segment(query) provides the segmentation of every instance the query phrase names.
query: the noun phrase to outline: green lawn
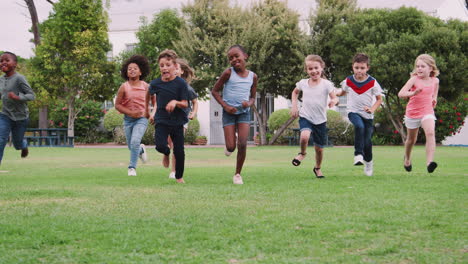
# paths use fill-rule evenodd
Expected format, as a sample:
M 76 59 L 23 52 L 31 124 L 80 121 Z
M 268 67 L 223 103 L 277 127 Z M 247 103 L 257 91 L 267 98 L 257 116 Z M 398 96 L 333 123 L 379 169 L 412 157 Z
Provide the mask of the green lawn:
M 186 148 L 185 186 L 168 179 L 169 171 L 160 165 L 161 157 L 155 150 L 149 149 L 150 163 L 138 167 L 138 177 L 128 177 L 126 169 L 129 152 L 125 148 L 110 149 L 30 148 L 30 157 L 22 160 L 18 151 L 7 147 L 0 171 L 0 263 L 278 263 L 468 263 L 467 206 L 468 147 L 437 147 L 436 158 L 439 166 L 434 174 L 426 173 L 424 148 L 419 146 L 414 149 L 413 172 L 407 173 L 403 168 L 403 147 L 374 147 L 375 168 L 373 177 L 364 176 L 361 167 L 352 167 L 353 148 L 325 148 L 325 158 L 322 169 L 326 179 L 318 180 L 312 174 L 313 155 L 309 155 L 300 167 L 292 167 L 291 160 L 298 151 L 298 147 L 249 147 L 247 159 L 243 173 L 244 185 L 236 186 L 232 184 L 236 156 L 224 157 L 222 148 Z

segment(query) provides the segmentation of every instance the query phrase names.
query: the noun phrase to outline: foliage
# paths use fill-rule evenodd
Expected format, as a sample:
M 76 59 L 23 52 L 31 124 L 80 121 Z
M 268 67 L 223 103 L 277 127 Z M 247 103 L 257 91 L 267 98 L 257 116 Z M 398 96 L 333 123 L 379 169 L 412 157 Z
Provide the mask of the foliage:
M 372 143 L 375 145 L 402 145 L 403 143 L 402 138 L 399 131 L 395 129 L 391 122 L 387 117 L 385 111 L 381 110 L 374 113 L 374 121 L 375 131 L 372 138 Z
M 178 16 L 177 11 L 173 9 L 165 9 L 154 15 L 153 20 L 149 24 L 145 17 L 141 21 L 142 24 L 136 34 L 138 42 L 134 52 L 139 54 L 143 54 L 148 58 L 152 71 L 146 79 L 151 80 L 156 78 L 160 75 L 159 70 L 159 66 L 157 60 L 159 53 L 166 49 L 173 49 L 174 47 L 172 43 L 179 39 L 179 35 L 178 30 L 183 26 L 184 22 L 182 18 Z
M 96 131 L 97 131 L 101 121 L 101 119 L 104 115 L 104 111 L 102 108 L 102 103 L 94 101 L 84 101 L 79 98 L 76 102 L 76 107 L 82 110 L 77 114 L 75 125 L 75 141 L 80 142 L 93 142 L 94 139 L 101 137 Z M 54 106 L 50 106 L 49 119 L 49 126 L 55 128 L 67 128 L 68 112 L 68 108 L 66 103 L 62 101 L 58 101 Z
M 200 127 L 199 121 L 195 118 L 189 121 L 189 122 L 187 131 L 186 131 L 184 139 L 185 143 L 190 143 L 194 142 L 199 133 Z
M 354 130 L 352 125 L 344 119 L 339 112 L 332 110 L 327 110 L 327 118 L 328 138 L 332 141 L 333 145 L 354 145 Z
M 100 0 L 62 0 L 54 4 L 53 11 L 47 20 L 40 25 L 42 41 L 36 48 L 36 56 L 32 60 L 34 72 L 34 83 L 46 91 L 51 96 L 63 99 L 67 104 L 69 113 L 68 126 L 73 131 L 75 119 L 80 110 L 75 108 L 75 101 L 78 96 L 83 100 L 104 100 L 111 97 L 114 93 L 113 76 L 114 63 L 107 61 L 107 53 L 111 48 L 107 33 L 107 15 Z
M 154 132 L 155 134 L 155 128 L 153 124 L 148 123 L 148 125 L 144 135 L 142 138 L 142 143 L 148 145 L 154 145 L 155 143 L 155 137 Z
M 124 115 L 118 111 L 114 108 L 111 108 L 105 113 L 103 121 L 104 128 L 108 131 L 112 131 L 111 132 L 117 127 L 122 127 L 123 125 Z
M 468 70 L 465 66 L 467 61 L 468 23 L 455 20 L 445 22 L 412 8 L 403 7 L 396 10 L 379 9 L 357 10 L 351 15 L 346 16 L 346 23 L 339 23 L 333 26 L 328 32 L 327 42 L 319 43 L 322 49 L 327 49 L 333 66 L 331 70 L 331 77 L 334 82 L 339 82 L 351 73 L 351 60 L 355 53 L 360 52 L 367 53 L 371 59 L 371 69 L 369 73 L 374 76 L 385 90 L 383 109 L 386 116 L 402 137 L 406 137 L 405 129 L 402 122 L 406 100 L 402 100 L 397 96 L 398 92 L 408 79 L 416 58 L 419 54 L 426 53 L 430 54 L 434 57 L 441 72 L 439 96 L 451 101 L 467 90 L 468 84 Z
M 447 136 L 455 135 L 459 133 L 465 123 L 465 119 L 467 115 L 468 107 L 468 103 L 467 105 L 468 98 L 464 97 L 460 97 L 459 99 L 453 102 L 449 102 L 442 98 L 439 99 L 435 112 L 437 118 L 435 131 L 436 137 L 436 141 L 439 142 L 443 141 Z
M 270 116 L 268 120 L 268 128 L 270 132 L 274 132 L 275 131 L 283 125 L 290 117 L 290 110 L 288 109 L 281 109 L 274 111 Z M 298 127 L 298 119 L 297 119 L 288 127 Z

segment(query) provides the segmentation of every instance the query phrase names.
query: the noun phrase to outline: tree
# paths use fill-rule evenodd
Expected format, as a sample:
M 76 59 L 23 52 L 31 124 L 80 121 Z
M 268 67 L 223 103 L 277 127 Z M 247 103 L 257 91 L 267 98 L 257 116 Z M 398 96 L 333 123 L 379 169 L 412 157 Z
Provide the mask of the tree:
M 228 48 L 236 43 L 244 46 L 249 54 L 249 69 L 255 72 L 259 78 L 257 93 L 260 99 L 260 109 L 252 107 L 257 117 L 260 132 L 261 144 L 267 144 L 266 133 L 267 120 L 266 103 L 267 94 L 287 96 L 291 93 L 293 85 L 301 78 L 303 71 L 302 61 L 304 57 L 305 44 L 303 36 L 299 29 L 298 22 L 299 15 L 286 7 L 286 3 L 276 0 L 267 0 L 256 4 L 248 10 L 235 6 L 230 6 L 228 1 L 198 0 L 192 4 L 184 7 L 183 12 L 188 17 L 187 26 L 180 30 L 180 40 L 173 42 L 176 48 L 194 67 L 199 78 L 193 86 L 200 94 L 205 95 L 213 86 L 217 78 L 228 65 L 226 54 Z
M 346 23 L 335 24 L 328 32 L 329 38 L 320 45 L 329 50 L 329 59 L 334 67 L 330 68 L 333 82 L 338 83 L 351 73 L 351 60 L 355 53 L 360 52 L 367 53 L 371 59 L 370 74 L 378 80 L 385 92 L 384 103 L 382 109 L 404 141 L 406 137 L 405 129 L 402 123 L 406 101 L 397 97 L 398 92 L 408 79 L 416 58 L 419 54 L 426 53 L 430 54 L 434 57 L 441 72 L 439 96 L 449 100 L 456 100 L 465 90 L 468 83 L 466 77 L 468 73 L 466 66 L 467 59 L 466 55 L 468 38 L 468 23 L 454 20 L 454 21 L 445 22 L 437 18 L 431 17 L 413 8 L 401 8 L 396 10 L 378 9 L 359 10 L 347 17 Z
M 65 100 L 68 107 L 68 122 L 69 136 L 74 136 L 74 120 L 81 109 L 75 109 L 75 102 L 78 97 L 84 100 L 94 99 L 102 101 L 112 96 L 114 87 L 112 80 L 113 64 L 107 60 L 106 54 L 111 48 L 107 35 L 107 15 L 103 8 L 103 3 L 99 0 L 62 0 L 54 4 L 53 13 L 40 27 L 42 31 L 42 42 L 36 49 L 36 56 L 32 60 L 37 80 L 47 91 L 52 96 Z
M 143 54 L 147 57 L 150 63 L 150 67 L 154 70 L 148 76 L 149 80 L 157 78 L 159 75 L 159 66 L 157 60 L 159 53 L 165 49 L 173 49 L 173 41 L 179 40 L 179 35 L 178 30 L 184 23 L 183 19 L 178 16 L 176 11 L 172 9 L 166 9 L 154 15 L 152 22 L 148 24 L 147 20 L 144 18 L 141 20 L 142 24 L 136 34 L 139 41 L 135 49 L 135 53 Z

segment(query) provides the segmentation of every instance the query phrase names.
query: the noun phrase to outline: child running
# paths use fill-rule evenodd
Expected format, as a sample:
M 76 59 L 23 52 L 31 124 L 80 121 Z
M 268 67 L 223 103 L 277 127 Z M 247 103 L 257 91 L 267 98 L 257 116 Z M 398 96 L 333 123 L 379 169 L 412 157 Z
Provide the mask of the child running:
M 24 76 L 16 72 L 17 62 L 17 57 L 14 53 L 8 52 L 4 52 L 0 57 L 0 66 L 5 75 L 0 78 L 0 96 L 2 100 L 2 109 L 0 115 L 0 165 L 3 157 L 4 151 L 11 131 L 13 144 L 16 150 L 21 150 L 21 157 L 24 158 L 28 156 L 29 152 L 27 142 L 24 138 L 24 136 L 29 120 L 29 112 L 27 102 L 35 99 L 35 95 L 29 84 Z
M 416 58 L 413 72 L 411 73 L 411 77 L 398 93 L 399 98 L 410 98 L 406 108 L 404 122 L 407 129 L 407 138 L 405 144 L 404 169 L 409 172 L 412 170 L 411 158 L 411 154 L 413 147 L 416 142 L 419 129 L 421 126 L 424 131 L 426 139 L 426 154 L 427 170 L 430 174 L 439 166 L 433 161 L 435 149 L 435 122 L 436 118 L 434 112 L 436 106 L 439 87 L 439 80 L 436 76 L 440 74 L 433 57 L 427 54 L 422 54 Z
M 115 103 L 115 109 L 124 114 L 124 126 L 126 138 L 126 142 L 130 151 L 130 162 L 128 166 L 128 176 L 137 176 L 136 171 L 138 156 L 144 164 L 147 160 L 147 156 L 144 144 L 141 144 L 141 140 L 147 128 L 149 113 L 149 103 L 148 84 L 143 80 L 149 73 L 149 65 L 148 61 L 144 56 L 138 55 L 133 55 L 122 65 L 121 72 L 121 76 L 127 81 L 120 86 Z
M 331 98 L 327 106 L 331 108 L 335 106 L 338 100 L 335 94 L 333 83 L 324 78 L 324 73 L 325 63 L 319 55 L 308 55 L 305 59 L 305 72 L 309 75 L 310 79 L 303 79 L 296 83 L 296 87 L 292 93 L 292 102 L 291 117 L 300 117 L 299 122 L 301 134 L 300 135 L 300 151 L 296 157 L 291 161 L 294 166 L 299 166 L 306 155 L 306 151 L 312 131 L 312 137 L 315 147 L 315 165 L 313 172 L 317 178 L 324 178 L 321 168 L 321 164 L 323 159 L 323 149 L 327 139 L 327 129 L 326 125 L 327 119 L 326 111 L 328 98 Z M 298 108 L 298 98 L 301 91 L 303 92 L 302 98 L 303 102 L 301 108 Z
M 347 94 L 347 106 L 348 118 L 354 127 L 354 165 L 364 165 L 364 173 L 368 176 L 373 176 L 373 164 L 372 143 L 371 139 L 374 131 L 373 122 L 374 115 L 373 114 L 382 102 L 382 90 L 375 78 L 367 74 L 370 67 L 370 58 L 365 54 L 359 53 L 354 56 L 352 66 L 354 74 L 346 78 L 341 84 L 342 88 L 341 91 L 337 92 L 337 96 L 343 96 Z
M 236 141 L 238 150 L 237 155 L 236 171 L 233 180 L 233 184 L 244 184 L 241 175 L 242 168 L 246 157 L 247 141 L 249 133 L 250 121 L 250 107 L 255 103 L 257 83 L 258 79 L 255 73 L 246 69 L 248 55 L 245 50 L 241 45 L 234 45 L 229 48 L 227 53 L 229 61 L 232 67 L 225 70 L 215 84 L 212 90 L 212 95 L 223 108 L 223 126 L 225 141 L 225 155 L 230 156 L 236 147 Z M 222 89 L 223 95 L 219 95 Z
M 177 55 L 175 51 L 166 49 L 160 53 L 158 60 L 161 77 L 150 82 L 150 95 L 156 97 L 156 104 L 150 116 L 150 122 L 155 124 L 155 140 L 156 150 L 164 155 L 162 163 L 164 167 L 168 168 L 170 162 L 169 158 L 171 150 L 168 145 L 168 137 L 169 135 L 174 145 L 173 151 L 176 159 L 175 178 L 178 183 L 185 183 L 183 177 L 185 161 L 184 142 L 184 132 L 183 125 L 188 122 L 187 114 L 182 110 L 188 107 L 188 86 L 184 79 L 177 76 Z
M 183 59 L 179 58 L 176 60 L 178 67 L 177 76 L 183 78 L 187 82 L 188 86 L 189 107 L 183 109 L 187 115 L 189 120 L 192 120 L 196 116 L 198 109 L 198 95 L 190 84 L 195 76 L 194 71 L 188 64 L 189 63 Z M 171 172 L 168 177 L 175 180 L 175 174 L 176 160 L 175 155 L 171 155 L 173 156 L 171 164 Z M 171 149 L 173 149 L 173 145 L 172 140 L 168 136 L 168 141 Z M 183 125 L 184 129 L 184 136 L 188 128 L 188 122 Z

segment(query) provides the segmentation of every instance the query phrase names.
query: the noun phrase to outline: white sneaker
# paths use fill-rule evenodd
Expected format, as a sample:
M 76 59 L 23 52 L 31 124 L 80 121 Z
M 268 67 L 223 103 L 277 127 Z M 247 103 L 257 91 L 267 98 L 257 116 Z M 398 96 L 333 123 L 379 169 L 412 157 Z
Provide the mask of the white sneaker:
M 227 156 L 229 156 L 233 153 L 231 152 L 229 152 L 225 146 L 224 150 L 224 154 Z
M 128 176 L 137 176 L 137 174 L 135 168 L 129 168 L 128 171 Z
M 140 147 L 141 148 L 143 152 L 139 155 L 139 157 L 143 163 L 146 163 L 148 159 L 147 160 L 147 155 L 146 151 L 145 146 L 144 144 L 141 144 Z
M 234 175 L 233 179 L 233 183 L 236 184 L 242 185 L 243 183 L 243 182 L 242 178 L 240 174 L 235 174 L 237 175 Z
M 373 161 L 368 162 L 364 161 L 364 173 L 368 176 L 372 176 L 373 174 Z
M 363 156 L 361 155 L 357 155 L 355 156 L 354 157 L 354 164 L 355 166 L 359 165 L 363 165 L 364 163 Z
M 175 179 L 176 177 L 175 176 L 175 172 L 171 172 L 169 175 L 169 179 Z

